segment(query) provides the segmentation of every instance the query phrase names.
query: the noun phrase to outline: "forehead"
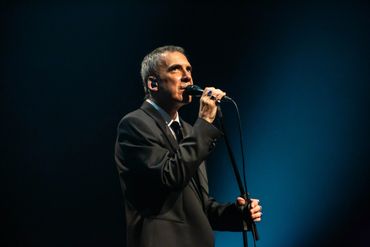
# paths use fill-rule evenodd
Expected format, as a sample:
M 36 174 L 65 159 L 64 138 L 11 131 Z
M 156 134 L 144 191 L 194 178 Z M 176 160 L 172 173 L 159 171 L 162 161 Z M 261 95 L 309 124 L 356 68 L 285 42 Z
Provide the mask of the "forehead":
M 161 55 L 162 59 L 161 65 L 167 67 L 172 65 L 177 64 L 188 66 L 190 66 L 190 64 L 186 56 L 183 54 L 179 52 L 166 52 Z

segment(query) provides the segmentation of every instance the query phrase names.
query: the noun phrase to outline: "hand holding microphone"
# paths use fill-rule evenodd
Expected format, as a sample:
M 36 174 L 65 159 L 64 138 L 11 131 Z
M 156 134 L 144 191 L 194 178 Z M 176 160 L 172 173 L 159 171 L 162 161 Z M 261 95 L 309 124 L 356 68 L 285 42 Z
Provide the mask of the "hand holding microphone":
M 199 87 L 195 85 L 190 85 L 185 89 L 185 93 L 195 96 L 200 96 L 201 94 L 200 103 L 199 114 L 199 118 L 203 118 L 205 120 L 210 123 L 212 123 L 216 117 L 217 111 L 217 103 L 219 103 L 222 99 L 226 98 L 226 93 L 219 89 L 217 89 L 213 87 L 207 87 L 203 90 Z

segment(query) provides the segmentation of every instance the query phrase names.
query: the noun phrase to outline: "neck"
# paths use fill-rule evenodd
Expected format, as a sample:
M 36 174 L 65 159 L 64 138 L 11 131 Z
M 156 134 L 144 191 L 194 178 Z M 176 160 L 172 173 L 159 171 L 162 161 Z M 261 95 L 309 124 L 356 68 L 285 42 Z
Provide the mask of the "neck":
M 161 107 L 163 110 L 169 114 L 170 118 L 174 120 L 176 116 L 177 112 L 181 106 L 181 105 L 174 103 L 169 103 L 165 101 L 158 99 L 156 99 L 151 97 L 150 100 L 154 101 L 157 105 Z

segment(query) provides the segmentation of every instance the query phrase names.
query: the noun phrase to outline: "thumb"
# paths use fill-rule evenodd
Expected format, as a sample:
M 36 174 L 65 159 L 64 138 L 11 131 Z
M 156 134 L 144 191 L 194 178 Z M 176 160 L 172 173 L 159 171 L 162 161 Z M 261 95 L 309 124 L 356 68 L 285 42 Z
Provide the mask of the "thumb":
M 237 197 L 237 198 L 236 202 L 238 206 L 244 206 L 246 203 L 245 199 L 244 199 L 241 197 Z

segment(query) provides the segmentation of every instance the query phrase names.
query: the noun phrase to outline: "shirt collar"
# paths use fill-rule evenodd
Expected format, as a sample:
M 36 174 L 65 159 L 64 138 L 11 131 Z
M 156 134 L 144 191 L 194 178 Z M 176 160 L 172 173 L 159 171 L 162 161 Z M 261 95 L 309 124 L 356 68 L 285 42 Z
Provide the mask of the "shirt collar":
M 175 119 L 171 119 L 171 118 L 167 112 L 162 109 L 164 108 L 162 108 L 152 100 L 148 99 L 146 99 L 146 102 L 150 103 L 160 114 L 168 126 L 170 126 L 174 120 L 180 124 L 181 127 L 180 119 L 179 121 L 179 115 L 177 111 Z

